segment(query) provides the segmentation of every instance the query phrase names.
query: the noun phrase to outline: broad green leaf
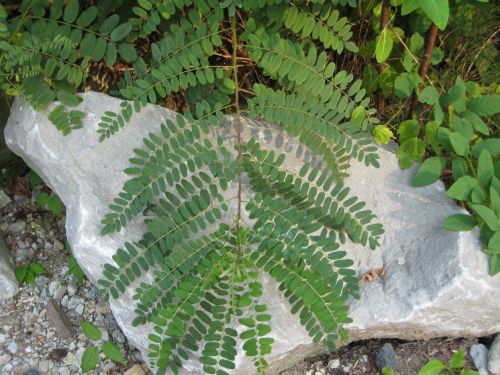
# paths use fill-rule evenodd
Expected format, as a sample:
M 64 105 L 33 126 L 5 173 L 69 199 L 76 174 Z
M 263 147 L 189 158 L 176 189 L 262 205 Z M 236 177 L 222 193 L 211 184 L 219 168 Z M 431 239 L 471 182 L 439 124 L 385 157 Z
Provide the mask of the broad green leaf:
M 499 226 L 499 221 L 497 217 L 493 211 L 489 208 L 483 205 L 471 204 L 471 208 L 475 211 L 492 231 L 496 231 L 500 229 Z
M 444 30 L 448 22 L 449 12 L 449 7 L 448 0 L 419 0 L 420 5 L 423 10 L 428 17 L 438 26 L 440 30 Z
M 96 341 L 100 340 L 102 336 L 102 333 L 93 323 L 83 320 L 80 323 L 80 325 L 84 334 L 87 338 L 91 340 Z
M 464 354 L 465 354 L 463 349 L 460 349 L 451 358 L 449 366 L 454 369 L 460 369 L 464 367 Z
M 123 23 L 115 28 L 111 33 L 110 36 L 111 40 L 115 42 L 124 39 L 130 32 L 132 28 L 132 25 L 128 23 Z
M 397 77 L 394 83 L 394 93 L 400 98 L 404 99 L 410 96 L 414 90 L 418 87 L 418 84 L 415 84 L 411 77 L 409 73 L 404 73 Z
M 24 282 L 28 271 L 28 267 L 25 265 L 21 265 L 15 268 L 15 275 L 17 280 L 20 285 Z
M 494 167 L 492 158 L 488 150 L 484 149 L 481 153 L 478 160 L 477 177 L 478 181 L 482 186 L 487 187 L 489 184 L 494 174 Z
M 469 199 L 470 193 L 475 186 L 478 185 L 478 180 L 470 176 L 463 176 L 458 179 L 447 191 L 447 195 L 455 199 L 464 201 Z
M 48 201 L 47 206 L 50 211 L 57 217 L 60 217 L 62 213 L 62 204 L 59 198 L 55 196 L 51 196 Z
M 382 144 L 387 144 L 393 136 L 393 134 L 390 128 L 385 125 L 378 125 L 373 128 L 372 134 L 374 137 L 377 143 Z
M 393 47 L 393 42 L 392 33 L 386 26 L 381 32 L 379 36 L 378 35 L 376 39 L 375 54 L 376 60 L 378 64 L 385 62 L 390 55 Z
M 469 147 L 469 143 L 465 137 L 461 134 L 457 132 L 453 132 L 449 134 L 449 139 L 453 148 L 458 155 L 462 156 L 466 156 L 469 152 L 470 148 Z
M 105 341 L 102 346 L 102 350 L 106 357 L 115 363 L 126 364 L 127 361 L 125 359 L 122 355 L 120 348 L 114 343 L 107 341 Z
M 35 276 L 48 275 L 48 272 L 45 267 L 44 267 L 38 263 L 34 262 L 31 262 L 28 267 L 28 271 L 30 271 Z
M 99 359 L 99 352 L 97 347 L 91 346 L 84 351 L 82 358 L 81 365 L 81 369 L 83 373 L 84 373 L 88 372 L 92 370 L 97 366 Z
M 423 48 L 424 44 L 424 38 L 418 33 L 413 33 L 411 37 L 410 38 L 410 46 L 409 44 L 410 49 L 414 54 L 417 53 Z M 418 0 L 414 1 L 418 3 Z
M 418 95 L 418 97 L 420 102 L 425 104 L 434 105 L 439 103 L 439 94 L 435 88 L 431 86 L 426 86 Z
M 493 185 L 490 188 L 490 196 L 492 209 L 494 210 L 496 215 L 499 217 L 500 217 L 500 195 Z
M 407 169 L 412 165 L 413 161 L 417 161 L 421 159 L 424 155 L 425 151 L 425 145 L 421 139 L 415 138 L 411 138 L 402 143 L 397 151 L 397 155 L 400 160 L 400 165 L 403 169 Z
M 422 367 L 418 373 L 418 375 L 440 375 L 441 371 L 447 367 L 440 361 L 435 359 L 428 361 L 428 363 L 423 367 Z
M 420 131 L 420 127 L 417 121 L 415 120 L 406 120 L 400 124 L 397 130 L 398 136 L 399 134 L 399 139 L 400 143 L 404 143 L 407 140 L 418 137 Z
M 455 181 L 459 179 L 459 178 L 468 174 L 468 167 L 467 163 L 465 159 L 459 156 L 454 156 L 452 159 L 452 176 Z
M 495 232 L 488 242 L 488 249 L 492 251 L 497 254 L 500 252 L 500 231 Z
M 428 145 L 430 145 L 433 150 L 436 154 L 440 154 L 441 150 L 441 149 L 438 137 L 438 133 L 439 125 L 438 123 L 434 121 L 429 121 L 431 122 L 426 123 L 424 131 L 425 133 L 425 138 Z
M 68 259 L 68 273 L 75 276 L 81 285 L 82 283 L 83 285 L 85 275 L 74 256 L 70 255 Z
M 439 179 L 445 164 L 444 158 L 440 157 L 432 157 L 426 160 L 425 160 L 416 173 L 411 184 L 415 187 L 419 187 L 426 186 L 435 182 Z
M 446 229 L 457 231 L 467 231 L 473 229 L 477 225 L 476 220 L 472 216 L 464 214 L 455 214 L 449 216 L 444 220 L 443 225 Z
M 500 95 L 493 96 L 482 96 L 474 98 L 466 103 L 467 109 L 475 113 L 480 116 L 490 116 L 500 112 Z
M 419 0 L 402 0 L 402 14 L 403 16 L 408 14 L 420 8 L 420 5 Z

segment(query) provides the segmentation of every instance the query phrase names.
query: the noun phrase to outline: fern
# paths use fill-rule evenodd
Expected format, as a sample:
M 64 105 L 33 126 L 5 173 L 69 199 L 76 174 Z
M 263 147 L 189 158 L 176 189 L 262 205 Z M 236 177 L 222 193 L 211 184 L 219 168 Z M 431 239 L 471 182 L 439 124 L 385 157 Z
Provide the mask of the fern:
M 225 3 L 226 11 L 215 12 L 212 3 L 182 1 L 173 3 L 140 0 L 134 12 L 141 20 L 130 21 L 140 36 L 152 35 L 168 19 L 168 30 L 161 39 L 151 45 L 151 65 L 134 76 L 126 75 L 120 86 L 120 94 L 124 99 L 120 113 L 106 112 L 99 125 L 99 139 L 103 141 L 118 131 L 148 103 L 156 103 L 174 93 L 182 93 L 185 100 L 183 113 L 161 125 L 158 133 L 150 133 L 141 149 L 135 149 L 126 172 L 130 177 L 102 220 L 104 234 L 121 230 L 135 218 L 143 216 L 147 231 L 139 243 L 126 243 L 114 256 L 115 265 L 105 264 L 101 283 L 103 294 L 116 298 L 135 282 L 136 317 L 134 325 L 154 323 L 150 349 L 150 362 L 160 374 L 170 370 L 177 372 L 195 352 L 206 373 L 229 374 L 235 367 L 238 341 L 258 372 L 263 373 L 268 364 L 266 357 L 272 350 L 271 316 L 262 302 L 262 276 L 267 274 L 276 281 L 312 340 L 332 348 L 347 335 L 343 325 L 349 322 L 347 302 L 350 297 L 359 297 L 357 275 L 341 246 L 349 240 L 376 249 L 383 231 L 382 226 L 374 222 L 375 216 L 343 183 L 352 157 L 367 165 L 378 166 L 378 155 L 367 133 L 377 122 L 360 81 L 343 71 L 337 71 L 327 52 L 285 37 L 290 31 L 298 37 L 311 37 L 339 53 L 345 49 L 356 50 L 350 42 L 350 27 L 334 8 L 320 1 L 308 12 L 304 5 L 278 1 L 270 10 L 282 9 L 283 18 L 275 19 L 265 2 L 245 2 L 239 9 L 230 2 Z M 285 168 L 287 156 L 266 150 L 254 139 L 243 140 L 245 122 L 240 111 L 244 92 L 249 118 L 269 120 L 277 124 L 321 158 L 318 164 L 305 163 L 297 174 Z M 279 89 L 255 83 L 251 91 L 241 89 L 239 81 L 240 53 L 248 57 Z M 220 137 L 217 128 L 231 107 L 235 110 L 236 135 Z M 239 41 L 235 14 L 237 10 L 250 12 Z M 244 181 L 248 182 L 254 194 L 243 205 Z M 138 281 L 148 272 L 155 276 L 151 282 Z M 260 24 L 274 21 L 273 31 L 267 31 Z M 232 42 L 231 51 L 226 50 L 224 39 Z M 328 30 L 333 40 L 322 37 Z M 226 13 L 232 28 L 227 28 Z
M 8 19 L 0 6 L 0 68 L 2 87 L 22 91 L 40 108 L 45 108 L 56 98 L 62 102 L 53 108 L 49 118 L 64 135 L 82 126 L 84 114 L 75 109 L 81 101 L 75 93 L 82 90 L 90 67 L 102 67 L 117 72 L 118 81 L 111 91 L 122 99 L 120 111 L 106 111 L 99 121 L 97 136 L 103 142 L 129 123 L 148 103 L 165 104 L 174 101 L 180 114 L 158 125 L 131 154 L 122 191 L 111 201 L 102 221 L 102 235 L 120 232 L 142 219 L 147 230 L 138 242 L 124 242 L 112 257 L 114 264 L 105 264 L 99 284 L 104 296 L 115 299 L 133 288 L 135 315 L 133 325 L 151 325 L 149 363 L 161 374 L 171 371 L 177 373 L 193 355 L 208 374 L 232 374 L 239 346 L 251 358 L 257 372 L 264 373 L 274 342 L 271 322 L 277 319 L 263 301 L 264 283 L 272 278 L 312 340 L 333 349 L 347 334 L 343 326 L 349 322 L 347 303 L 351 297 L 358 298 L 358 276 L 343 246 L 349 241 L 376 249 L 384 230 L 366 204 L 353 195 L 344 181 L 352 159 L 377 168 L 379 159 L 368 133 L 378 122 L 359 79 L 337 68 L 332 59 L 333 53 L 356 52 L 351 27 L 338 5 L 354 5 L 352 1 L 228 0 L 220 3 L 213 0 L 137 0 L 130 19 L 122 20 L 117 2 L 54 1 L 25 1 L 20 8 L 21 16 Z M 252 119 L 257 126 L 263 119 L 272 122 L 294 139 L 287 154 L 278 154 L 259 143 L 253 129 L 246 129 Z M 294 170 L 290 169 L 295 148 L 304 146 L 315 156 Z M 228 119 L 232 126 L 219 126 Z

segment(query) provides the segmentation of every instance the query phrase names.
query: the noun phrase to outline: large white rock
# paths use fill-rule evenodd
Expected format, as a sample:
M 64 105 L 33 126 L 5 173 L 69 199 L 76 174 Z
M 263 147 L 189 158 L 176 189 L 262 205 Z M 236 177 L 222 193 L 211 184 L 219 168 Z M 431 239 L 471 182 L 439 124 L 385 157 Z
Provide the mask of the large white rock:
M 356 245 L 346 246 L 360 274 L 383 266 L 385 278 L 363 284 L 361 288 L 362 299 L 351 304 L 351 317 L 355 320 L 349 327 L 351 340 L 388 337 L 407 339 L 422 339 L 441 336 L 479 336 L 500 331 L 500 278 L 489 278 L 487 258 L 481 250 L 477 231 L 457 233 L 445 230 L 441 224 L 446 215 L 464 211 L 447 198 L 442 182 L 438 182 L 428 187 L 416 189 L 409 186 L 414 171 L 400 171 L 395 154 L 381 148 L 381 168 L 373 169 L 353 161 L 348 182 L 354 194 L 365 200 L 384 225 L 386 232 L 381 248 L 373 252 Z M 101 276 L 101 267 L 106 262 L 112 262 L 111 257 L 124 240 L 138 240 L 144 228 L 139 221 L 120 233 L 104 237 L 100 235 L 100 220 L 107 211 L 107 206 L 120 190 L 127 176 L 121 171 L 126 167 L 133 148 L 141 146 L 143 137 L 152 131 L 159 131 L 159 124 L 176 113 L 158 106 L 149 105 L 118 133 L 103 143 L 98 142 L 96 130 L 99 117 L 107 110 L 118 111 L 120 100 L 99 93 L 85 93 L 80 108 L 87 113 L 83 128 L 65 137 L 58 132 L 43 113 L 37 113 L 20 99 L 15 102 L 5 133 L 7 144 L 18 154 L 54 189 L 67 207 L 67 235 L 75 255 L 88 277 L 94 282 Z M 294 316 L 289 315 L 286 301 L 279 295 L 273 282 L 267 282 L 266 287 L 267 302 L 274 316 L 273 333 L 276 340 L 270 361 L 272 374 L 291 365 L 295 361 L 322 349 L 310 343 L 309 338 Z M 245 123 L 245 136 L 252 136 L 271 147 L 287 153 L 287 167 L 298 171 L 302 160 L 311 160 L 311 155 L 284 133 L 269 125 Z M 147 359 L 148 327 L 132 327 L 133 309 L 132 290 L 118 300 L 111 300 L 111 308 L 118 322 L 131 343 L 142 351 Z M 250 361 L 240 356 L 237 374 L 253 374 Z M 185 373 L 194 374 L 203 373 L 194 360 Z M 229 120 L 221 134 L 227 137 L 235 132 Z

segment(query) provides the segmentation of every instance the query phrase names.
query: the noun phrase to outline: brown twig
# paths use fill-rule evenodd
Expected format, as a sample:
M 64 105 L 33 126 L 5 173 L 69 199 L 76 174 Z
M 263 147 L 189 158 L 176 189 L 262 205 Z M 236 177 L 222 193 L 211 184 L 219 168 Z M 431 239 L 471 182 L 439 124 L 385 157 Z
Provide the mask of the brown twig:
M 426 43 L 424 54 L 422 57 L 419 68 L 419 75 L 424 81 L 427 74 L 429 68 L 433 50 L 437 36 L 438 29 L 437 25 L 433 24 L 430 29 Z M 410 105 L 409 117 L 412 117 L 416 112 L 418 104 L 418 97 L 417 93 L 413 93 Z M 421 91 L 423 87 L 420 83 L 418 90 Z

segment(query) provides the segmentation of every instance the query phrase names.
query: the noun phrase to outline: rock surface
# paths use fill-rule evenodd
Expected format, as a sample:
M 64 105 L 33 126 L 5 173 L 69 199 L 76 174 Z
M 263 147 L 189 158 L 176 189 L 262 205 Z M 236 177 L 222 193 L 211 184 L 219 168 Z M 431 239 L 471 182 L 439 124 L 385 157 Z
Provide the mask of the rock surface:
M 477 368 L 480 375 L 488 375 L 488 350 L 484 344 L 474 344 L 470 349 L 469 353 L 471 357 L 476 368 Z
M 68 318 L 66 314 L 55 300 L 51 298 L 48 303 L 46 308 L 48 320 L 51 322 L 55 329 L 56 333 L 61 337 L 66 339 L 72 337 L 75 333 L 74 329 L 71 322 Z
M 18 284 L 17 280 L 15 276 L 15 266 L 10 252 L 5 243 L 3 236 L 0 233 L 0 300 L 4 300 L 8 299 L 12 297 L 17 293 L 18 289 Z
M 445 196 L 443 184 L 438 182 L 428 187 L 416 189 L 409 186 L 414 171 L 401 171 L 393 152 L 381 149 L 381 168 L 377 170 L 353 162 L 347 185 L 376 213 L 386 232 L 381 248 L 373 252 L 354 245 L 345 246 L 360 274 L 383 267 L 385 272 L 384 278 L 362 284 L 361 299 L 350 304 L 353 323 L 349 325 L 351 340 L 379 337 L 395 337 L 405 339 L 421 339 L 443 336 L 479 336 L 500 331 L 500 278 L 489 278 L 487 257 L 482 253 L 477 232 L 450 232 L 442 228 L 442 220 L 448 215 L 463 211 Z M 111 201 L 121 189 L 126 176 L 123 172 L 134 147 L 141 147 L 142 139 L 150 132 L 159 131 L 159 123 L 175 115 L 172 111 L 156 106 L 149 105 L 118 133 L 103 143 L 99 143 L 95 132 L 100 116 L 107 110 L 119 111 L 120 100 L 96 93 L 85 93 L 79 109 L 87 113 L 83 129 L 63 137 L 48 120 L 45 114 L 36 112 L 20 100 L 16 101 L 5 132 L 7 144 L 30 165 L 58 194 L 67 208 L 67 236 L 76 257 L 90 280 L 94 282 L 100 278 L 102 263 L 112 262 L 111 257 L 124 240 L 139 240 L 143 228 L 140 224 L 127 226 L 126 232 L 104 237 L 100 236 L 100 221 Z M 297 360 L 322 350 L 311 342 L 295 316 L 289 315 L 286 301 L 277 293 L 275 284 L 270 282 L 265 285 L 268 305 L 275 318 L 273 332 L 276 342 L 269 360 L 271 364 L 270 373 L 286 368 Z M 311 155 L 285 134 L 268 125 L 245 123 L 245 137 L 253 136 L 265 144 L 287 154 L 287 168 L 298 171 L 303 160 L 311 160 Z M 147 328 L 131 326 L 133 311 L 132 290 L 119 299 L 111 301 L 111 308 L 129 341 L 147 355 Z M 237 374 L 252 374 L 250 360 L 239 356 Z M 194 361 L 186 371 L 191 374 L 203 373 Z M 234 127 L 228 121 L 221 134 L 234 134 Z
M 491 374 L 496 375 L 500 375 L 500 334 L 497 334 L 497 335 L 490 348 L 488 354 L 488 369 Z

